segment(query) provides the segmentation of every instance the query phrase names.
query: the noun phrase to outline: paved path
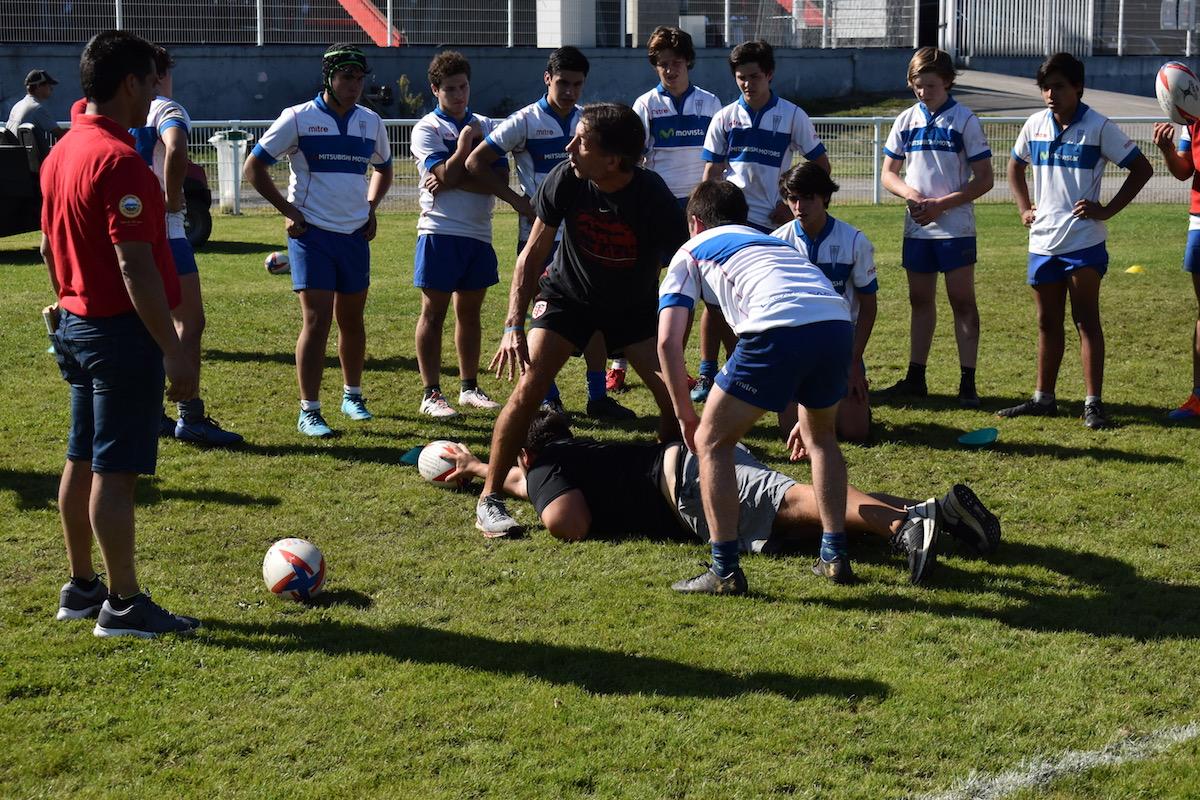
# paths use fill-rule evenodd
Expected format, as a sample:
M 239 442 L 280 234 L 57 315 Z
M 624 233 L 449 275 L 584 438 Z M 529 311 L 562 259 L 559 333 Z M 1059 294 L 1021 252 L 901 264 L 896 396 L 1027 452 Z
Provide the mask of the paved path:
M 969 70 L 964 70 L 959 74 L 954 90 L 955 96 L 979 115 L 996 116 L 1026 116 L 1045 108 L 1040 92 L 1032 78 Z M 1148 116 L 1164 116 L 1154 96 L 1140 96 L 1085 88 L 1084 101 L 1099 112 L 1109 117 Z M 1148 93 L 1152 87 L 1147 85 Z

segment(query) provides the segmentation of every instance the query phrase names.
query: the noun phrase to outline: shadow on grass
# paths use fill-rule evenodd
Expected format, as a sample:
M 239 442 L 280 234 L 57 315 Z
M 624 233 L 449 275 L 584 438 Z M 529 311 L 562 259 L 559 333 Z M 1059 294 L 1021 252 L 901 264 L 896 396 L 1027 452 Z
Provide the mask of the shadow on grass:
M 325 591 L 310 600 L 307 605 L 314 607 L 347 607 L 361 610 L 370 609 L 374 605 L 374 601 L 368 594 L 348 589 L 341 589 L 330 591 Z
M 1170 409 L 1160 405 L 1151 405 L 1105 401 L 1104 406 L 1116 428 L 1132 423 L 1163 427 L 1171 424 L 1165 418 Z M 956 395 L 939 395 L 931 394 L 925 398 L 892 398 L 872 393 L 871 402 L 874 407 L 906 408 L 923 411 L 960 411 Z M 1017 405 L 1029 399 L 1029 394 L 1015 397 L 986 397 L 980 410 L 979 427 L 998 426 L 1005 424 L 1020 424 L 1016 422 L 1007 423 L 994 415 L 999 410 Z M 1083 400 L 1060 400 L 1058 404 L 1059 413 L 1056 418 L 1065 421 L 1082 420 Z
M 1049 456 L 1057 459 L 1090 458 L 1100 461 L 1122 461 L 1132 463 L 1176 464 L 1184 463 L 1176 456 L 1149 454 L 1106 447 L 1099 444 L 1082 447 L 1072 447 L 1051 442 L 1037 443 L 1028 442 L 1018 443 L 1004 441 L 1005 421 L 994 419 L 989 421 L 981 420 L 980 427 L 996 427 L 1000 429 L 1000 438 L 993 444 L 988 446 L 986 450 L 1020 456 Z M 873 442 L 878 443 L 890 442 L 919 445 L 935 449 L 950 450 L 968 450 L 956 440 L 965 430 L 936 423 L 913 422 L 887 425 L 877 423 L 873 432 Z M 1096 432 L 1097 441 L 1120 441 L 1109 437 L 1104 432 Z
M 509 676 L 522 676 L 564 685 L 574 685 L 591 693 L 606 694 L 719 698 L 766 692 L 791 699 L 819 696 L 846 697 L 887 697 L 888 685 L 869 679 L 850 679 L 819 675 L 794 675 L 778 672 L 754 672 L 738 674 L 661 659 L 587 647 L 567 646 L 535 641 L 507 641 L 437 629 L 402 624 L 384 628 L 336 622 L 249 624 L 205 620 L 206 627 L 219 635 L 209 641 L 211 645 L 273 653 L 283 651 L 307 651 L 334 655 L 367 653 L 388 657 L 400 662 L 445 665 Z
M 234 363 L 273 363 L 294 366 L 295 362 L 294 351 L 273 352 L 235 351 L 205 348 L 203 352 L 203 361 L 224 361 Z M 418 367 L 415 357 L 401 356 L 393 356 L 385 358 L 367 357 L 364 369 L 380 371 L 391 371 L 400 370 L 417 371 Z M 326 355 L 325 365 L 327 369 L 340 369 L 340 363 L 336 355 Z M 449 367 L 443 369 L 443 374 L 450 375 Z M 457 377 L 457 369 L 453 374 Z
M 993 562 L 1007 566 L 1034 565 L 1057 574 L 1062 579 L 1047 580 L 1005 573 L 985 575 L 957 569 L 953 560 L 940 560 L 930 580 L 931 591 L 921 596 L 878 593 L 811 600 L 841 610 L 868 611 L 920 611 L 948 617 L 970 617 L 991 620 L 1016 628 L 1042 632 L 1076 631 L 1096 636 L 1120 636 L 1140 641 L 1200 638 L 1200 587 L 1145 579 L 1130 564 L 1105 556 L 1047 546 L 1005 542 Z M 969 594 L 985 593 L 1002 597 L 999 607 L 974 606 L 946 600 L 940 589 Z
M 235 506 L 252 506 L 269 507 L 279 505 L 281 501 L 278 497 L 266 495 L 254 495 L 214 489 L 161 489 L 155 481 L 145 479 L 138 482 L 136 493 L 136 501 L 139 506 L 155 505 L 165 500 L 181 500 L 198 503 L 216 503 Z M 0 492 L 13 491 L 18 497 L 17 508 L 22 511 L 41 510 L 50 507 L 57 501 L 60 473 L 15 470 L 0 468 Z
M 256 254 L 265 258 L 273 249 L 287 253 L 287 246 L 284 241 L 275 246 L 258 242 L 243 242 L 210 240 L 196 251 L 198 256 L 202 256 L 206 254 L 239 255 Z M 259 270 L 263 269 L 260 263 Z
M 10 249 L 0 250 L 0 263 L 9 266 L 44 266 L 37 243 L 27 248 L 17 249 Z

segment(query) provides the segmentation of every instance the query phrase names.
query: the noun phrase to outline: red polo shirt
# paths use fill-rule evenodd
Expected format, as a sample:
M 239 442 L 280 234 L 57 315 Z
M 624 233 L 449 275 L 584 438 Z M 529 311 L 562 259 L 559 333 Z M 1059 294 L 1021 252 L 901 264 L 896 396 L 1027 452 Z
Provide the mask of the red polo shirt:
M 127 130 L 106 116 L 81 114 L 74 118 L 71 129 L 50 152 L 39 173 L 43 196 L 42 229 L 48 240 L 59 285 L 59 304 L 66 310 L 83 317 L 110 317 L 135 310 L 119 269 L 114 243 L 147 242 L 152 245 L 155 264 L 161 276 L 169 307 L 174 308 L 180 301 L 180 285 L 166 235 L 164 199 L 158 181 L 133 146 L 134 140 Z

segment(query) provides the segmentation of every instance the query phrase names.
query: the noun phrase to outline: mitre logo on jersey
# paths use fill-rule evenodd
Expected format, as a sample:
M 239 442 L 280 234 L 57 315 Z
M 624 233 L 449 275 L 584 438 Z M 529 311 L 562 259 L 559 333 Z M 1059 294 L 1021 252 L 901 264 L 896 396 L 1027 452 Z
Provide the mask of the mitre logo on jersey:
M 329 133 L 329 128 L 325 126 L 319 125 L 308 125 L 306 131 L 308 133 Z
M 133 194 L 129 194 L 122 197 L 119 202 L 118 207 L 121 214 L 125 217 L 131 219 L 136 218 L 141 215 L 143 208 L 143 204 L 139 197 Z
M 672 112 L 668 109 L 664 108 L 656 108 L 650 110 L 650 116 L 653 117 L 668 116 Z
M 554 136 L 557 132 L 553 130 L 547 129 L 536 129 L 534 133 L 537 136 Z

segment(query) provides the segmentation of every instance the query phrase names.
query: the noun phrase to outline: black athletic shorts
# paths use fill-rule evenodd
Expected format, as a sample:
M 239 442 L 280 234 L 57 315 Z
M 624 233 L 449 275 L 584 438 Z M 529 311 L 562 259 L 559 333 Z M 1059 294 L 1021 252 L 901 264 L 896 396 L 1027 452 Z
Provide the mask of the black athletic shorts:
M 569 341 L 580 351 L 584 349 L 594 333 L 599 330 L 603 335 L 610 354 L 631 345 L 657 337 L 657 311 L 655 297 L 641 309 L 626 307 L 616 311 L 597 308 L 560 297 L 546 297 L 539 295 L 533 304 L 531 328 L 542 328 L 555 332 Z

